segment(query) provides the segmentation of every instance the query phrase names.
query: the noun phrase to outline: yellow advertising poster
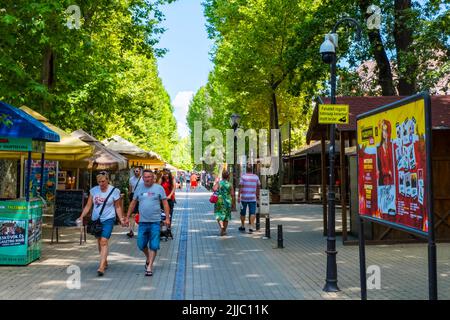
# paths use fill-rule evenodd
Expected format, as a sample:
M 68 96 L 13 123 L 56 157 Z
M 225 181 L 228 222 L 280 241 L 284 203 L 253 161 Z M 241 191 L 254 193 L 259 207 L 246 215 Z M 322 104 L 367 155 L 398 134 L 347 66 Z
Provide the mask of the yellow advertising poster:
M 425 99 L 422 99 L 387 109 L 357 120 L 358 162 L 358 182 L 359 212 L 362 216 L 366 215 L 419 231 L 428 233 L 428 219 L 426 199 L 427 164 L 426 144 Z

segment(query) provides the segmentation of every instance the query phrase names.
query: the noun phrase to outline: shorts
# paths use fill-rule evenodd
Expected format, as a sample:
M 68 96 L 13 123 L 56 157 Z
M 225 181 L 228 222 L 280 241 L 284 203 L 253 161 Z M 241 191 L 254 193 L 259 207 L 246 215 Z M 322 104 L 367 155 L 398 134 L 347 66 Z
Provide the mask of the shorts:
M 142 251 L 148 247 L 151 251 L 156 251 L 160 249 L 160 221 L 156 222 L 143 222 L 139 223 L 137 244 L 139 249 Z
M 102 222 L 102 233 L 100 237 L 103 238 L 110 239 L 115 222 L 115 218 L 111 218 L 113 219 L 109 219 Z
M 252 201 L 248 202 L 244 201 L 241 201 L 242 207 L 240 214 L 241 216 L 245 216 L 246 215 L 247 207 L 248 205 L 249 209 L 249 215 L 253 215 L 256 214 L 256 201 Z

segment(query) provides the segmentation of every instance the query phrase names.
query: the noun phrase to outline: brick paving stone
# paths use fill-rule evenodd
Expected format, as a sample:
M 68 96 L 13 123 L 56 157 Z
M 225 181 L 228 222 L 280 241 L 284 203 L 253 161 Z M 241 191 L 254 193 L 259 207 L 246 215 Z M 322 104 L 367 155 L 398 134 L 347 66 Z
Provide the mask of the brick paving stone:
M 239 232 L 240 221 L 238 212 L 234 212 L 229 225 L 227 236 L 221 237 L 213 213 L 213 206 L 208 202 L 209 194 L 203 187 L 193 193 L 177 192 L 177 202 L 173 219 L 173 229 L 174 239 L 163 242 L 155 260 L 153 277 L 144 277 L 144 255 L 137 249 L 136 238 L 128 239 L 125 234 L 127 230 L 119 226 L 115 227 L 110 243 L 109 268 L 102 279 L 96 276 L 99 259 L 95 239 L 89 236 L 86 243 L 79 245 L 79 230 L 71 228 L 60 229 L 60 243 L 50 244 L 51 230 L 47 224 L 43 231 L 42 257 L 28 266 L 0 266 L 0 299 L 83 299 L 90 300 L 109 299 L 132 300 L 149 299 L 169 300 L 173 298 L 177 267 L 182 267 L 179 255 L 182 228 L 187 228 L 186 261 L 183 286 L 185 299 L 194 300 L 228 299 L 239 300 L 360 299 L 359 280 L 359 252 L 357 246 L 343 246 L 339 235 L 337 241 L 338 286 L 342 290 L 337 293 L 326 293 L 322 291 L 326 274 L 326 238 L 322 233 L 322 206 L 307 204 L 289 204 L 271 205 L 271 239 L 263 240 L 265 220 L 261 218 L 261 230 L 252 234 Z M 427 243 L 366 246 L 366 266 L 377 265 L 381 271 L 381 289 L 368 290 L 368 299 L 393 300 L 428 299 Z M 450 299 L 450 244 L 437 243 L 439 299 Z M 81 273 L 81 289 L 67 289 L 66 282 L 69 276 L 67 269 L 71 264 L 79 266 Z M 277 249 L 277 224 L 283 224 L 284 249 Z M 340 213 L 337 209 L 337 229 L 341 228 Z M 182 219 L 187 219 L 186 224 L 181 226 Z

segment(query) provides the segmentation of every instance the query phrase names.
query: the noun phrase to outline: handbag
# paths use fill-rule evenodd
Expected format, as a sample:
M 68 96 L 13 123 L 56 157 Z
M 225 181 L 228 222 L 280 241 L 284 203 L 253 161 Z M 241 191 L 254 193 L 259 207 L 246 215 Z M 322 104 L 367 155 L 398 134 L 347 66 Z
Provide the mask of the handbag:
M 104 202 L 100 212 L 99 214 L 99 218 L 98 219 L 89 221 L 88 225 L 87 226 L 87 232 L 92 235 L 96 237 L 100 237 L 102 233 L 103 227 L 100 218 L 102 214 L 106 204 L 109 198 L 116 188 L 114 186 L 113 188 L 109 194 Z
M 130 203 L 132 201 L 134 196 L 134 192 L 136 189 L 136 188 L 138 185 L 141 179 L 141 178 L 140 176 L 136 184 L 133 189 L 134 191 L 130 193 L 129 198 Z
M 210 198 L 209 201 L 214 204 L 217 203 L 218 199 L 218 195 L 217 192 L 213 192 L 213 193 Z

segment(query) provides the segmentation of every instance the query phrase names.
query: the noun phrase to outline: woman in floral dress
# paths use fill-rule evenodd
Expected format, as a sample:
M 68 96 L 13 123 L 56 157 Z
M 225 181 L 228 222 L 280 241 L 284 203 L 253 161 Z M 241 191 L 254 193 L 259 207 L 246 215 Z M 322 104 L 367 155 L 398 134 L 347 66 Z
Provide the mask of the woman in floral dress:
M 222 236 L 226 234 L 226 230 L 228 225 L 228 222 L 231 218 L 231 210 L 232 204 L 234 200 L 234 191 L 233 187 L 229 181 L 229 172 L 225 170 L 222 174 L 222 181 L 216 180 L 213 191 L 217 192 L 218 196 L 218 200 L 215 204 L 214 209 L 215 216 L 218 222 L 220 229 L 220 235 Z

